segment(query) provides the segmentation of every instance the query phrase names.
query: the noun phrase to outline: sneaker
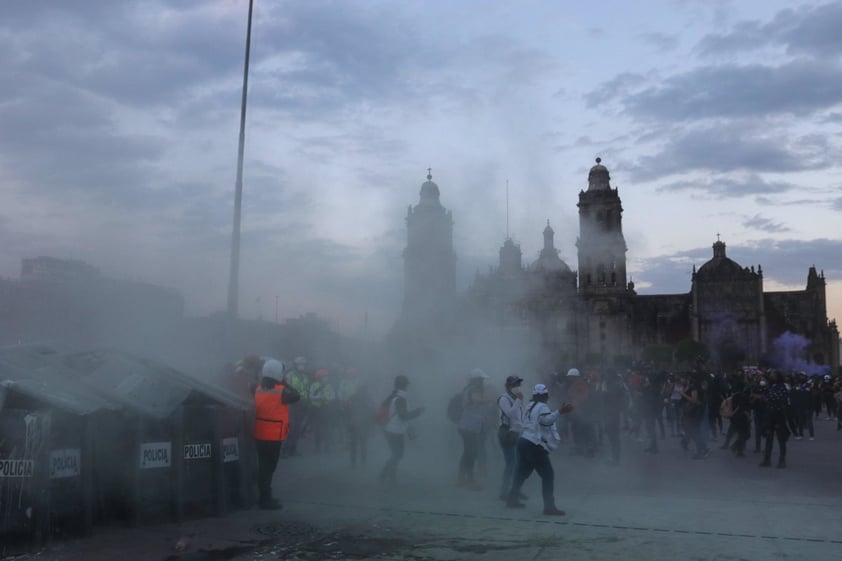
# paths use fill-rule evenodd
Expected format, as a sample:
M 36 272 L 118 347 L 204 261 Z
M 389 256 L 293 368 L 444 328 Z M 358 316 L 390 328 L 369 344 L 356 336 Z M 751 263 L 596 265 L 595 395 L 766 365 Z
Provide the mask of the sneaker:
M 802 440 L 803 437 L 799 436 L 795 436 L 794 439 L 794 440 L 798 441 Z
M 557 516 L 563 516 L 566 514 L 565 511 L 559 509 L 555 507 L 551 507 L 553 508 L 545 508 L 543 512 L 544 515 Z
M 771 462 L 769 461 L 764 461 L 758 465 L 760 466 L 758 467 L 769 467 L 771 466 Z
M 511 501 L 507 501 L 506 506 L 508 508 L 524 508 L 526 504 L 517 501 L 513 502 Z
M 814 441 L 815 439 L 815 438 L 811 436 L 810 438 L 809 436 L 809 440 L 811 441 Z

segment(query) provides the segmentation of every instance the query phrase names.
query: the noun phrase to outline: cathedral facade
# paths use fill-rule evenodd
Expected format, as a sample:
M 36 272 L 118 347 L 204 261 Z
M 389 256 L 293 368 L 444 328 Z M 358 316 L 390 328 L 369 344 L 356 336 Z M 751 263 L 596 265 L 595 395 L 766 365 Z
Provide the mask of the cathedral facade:
M 744 267 L 727 257 L 725 242 L 715 241 L 711 258 L 697 270 L 694 265 L 690 290 L 682 294 L 640 295 L 627 277 L 626 257 L 627 249 L 622 227 L 623 206 L 617 189 L 611 187 L 609 170 L 598 160 L 588 174 L 588 187 L 578 195 L 579 235 L 576 242 L 579 272 L 573 270 L 558 256 L 549 220 L 543 232 L 544 244 L 537 261 L 523 265 L 521 248 L 508 237 L 499 251 L 499 266 L 477 276 L 465 295 L 456 298 L 451 214 L 439 204 L 439 189 L 429 174 L 422 187 L 419 204 L 408 210 L 403 321 L 433 321 L 459 310 L 465 330 L 487 330 L 526 342 L 539 367 L 552 369 L 601 364 L 620 364 L 643 358 L 648 348 L 674 349 L 683 344 L 706 349 L 713 362 L 752 365 L 774 362 L 777 341 L 786 333 L 805 342 L 798 351 L 802 364 L 823 368 L 839 366 L 839 333 L 835 322 L 827 319 L 824 274 L 811 267 L 807 272 L 804 291 L 764 292 L 762 267 Z

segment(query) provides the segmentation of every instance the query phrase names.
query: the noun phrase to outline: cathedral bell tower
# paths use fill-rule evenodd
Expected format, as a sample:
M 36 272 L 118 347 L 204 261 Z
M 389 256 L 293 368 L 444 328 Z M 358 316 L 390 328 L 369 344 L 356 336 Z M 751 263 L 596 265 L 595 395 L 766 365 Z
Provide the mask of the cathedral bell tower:
M 610 176 L 607 168 L 601 164 L 601 158 L 596 158 L 596 164 L 590 170 L 588 178 L 589 185 L 587 191 L 580 191 L 578 204 L 580 223 L 580 234 L 577 240 L 578 256 L 579 292 L 586 295 L 624 293 L 628 290 L 626 274 L 626 256 L 627 248 L 622 229 L 622 205 L 617 190 L 610 187 Z
M 452 214 L 441 205 L 439 186 L 432 181 L 431 169 L 428 169 L 427 181 L 422 184 L 418 204 L 409 207 L 406 218 L 407 230 L 407 245 L 403 253 L 404 261 L 404 286 L 403 319 L 412 322 L 427 322 L 436 320 L 451 310 L 455 294 L 455 258 L 452 239 L 453 225 Z

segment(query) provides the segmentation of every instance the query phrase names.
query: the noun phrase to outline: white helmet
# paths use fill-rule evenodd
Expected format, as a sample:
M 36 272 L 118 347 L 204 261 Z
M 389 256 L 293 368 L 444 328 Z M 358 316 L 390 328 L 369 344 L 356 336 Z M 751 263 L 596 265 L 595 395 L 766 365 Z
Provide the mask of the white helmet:
M 286 367 L 280 360 L 270 359 L 265 361 L 262 369 L 261 376 L 263 378 L 271 378 L 277 380 L 281 380 Z
M 483 379 L 488 379 L 489 377 L 482 369 L 478 368 L 474 368 L 471 372 L 469 377 L 473 380 L 480 379 L 485 380 Z
M 579 370 L 575 368 L 570 368 L 572 369 L 569 369 L 566 375 L 568 377 L 578 377 L 581 375 L 580 374 Z
M 829 374 L 825 374 L 827 375 L 824 375 L 824 381 L 828 382 L 831 381 L 831 376 Z

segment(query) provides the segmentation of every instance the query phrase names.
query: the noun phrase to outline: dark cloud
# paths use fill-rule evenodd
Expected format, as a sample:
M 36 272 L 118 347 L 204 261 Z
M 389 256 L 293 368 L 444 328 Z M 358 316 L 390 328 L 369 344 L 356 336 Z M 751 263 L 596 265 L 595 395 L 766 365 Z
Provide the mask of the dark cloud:
M 789 172 L 823 168 L 831 164 L 826 151 L 803 145 L 790 138 L 774 137 L 739 123 L 727 123 L 721 125 L 691 130 L 669 139 L 657 154 L 640 158 L 631 171 L 635 180 L 647 181 L 682 173 L 697 171 L 722 173 L 739 171 L 748 172 Z M 737 187 L 749 192 L 746 184 L 737 181 L 730 187 Z M 780 184 L 769 184 L 773 190 L 785 188 Z
M 756 117 L 781 114 L 805 116 L 830 107 L 842 102 L 842 75 L 839 65 L 803 59 L 799 59 L 776 66 L 760 64 L 705 66 L 672 76 L 655 86 L 650 86 L 625 95 L 621 91 L 609 96 L 610 89 L 602 87 L 597 94 L 590 94 L 588 99 L 618 99 L 627 113 L 636 118 L 676 121 L 690 121 L 715 118 Z
M 834 57 L 842 54 L 842 35 L 838 32 L 842 25 L 842 2 L 834 2 L 816 6 L 805 6 L 781 11 L 768 23 L 753 21 L 738 22 L 730 32 L 706 35 L 699 43 L 698 50 L 705 55 L 731 55 L 735 52 L 750 51 L 769 46 L 783 46 L 789 54 L 796 55 L 804 54 L 817 57 Z
M 783 47 L 793 58 L 779 64 L 760 63 L 704 65 L 655 81 L 640 74 L 621 74 L 587 95 L 586 100 L 591 107 L 615 101 L 633 118 L 649 120 L 690 121 L 706 119 L 791 115 L 802 117 L 833 107 L 842 101 L 842 74 L 839 57 L 842 51 L 842 2 L 780 11 L 771 22 L 742 21 L 725 33 L 707 35 L 701 40 L 696 50 L 703 55 L 727 55 L 731 60 L 736 53 L 749 52 L 764 47 Z
M 780 222 L 776 222 L 771 219 L 762 216 L 758 214 L 751 217 L 747 217 L 743 222 L 743 226 L 747 228 L 759 230 L 771 233 L 779 233 L 792 230 Z
M 783 193 L 796 188 L 794 184 L 778 181 L 768 181 L 757 175 L 752 174 L 747 177 L 741 178 L 735 178 L 726 176 L 720 177 L 678 181 L 659 187 L 658 190 L 662 192 L 679 191 L 699 191 L 720 198 L 733 198 L 761 194 L 772 194 Z M 758 197 L 759 204 L 773 204 L 770 200 Z
M 648 79 L 645 75 L 638 73 L 624 72 L 605 82 L 596 89 L 586 94 L 585 99 L 588 106 L 592 108 L 596 107 L 614 99 L 622 98 L 629 94 L 634 89 L 647 83 Z

